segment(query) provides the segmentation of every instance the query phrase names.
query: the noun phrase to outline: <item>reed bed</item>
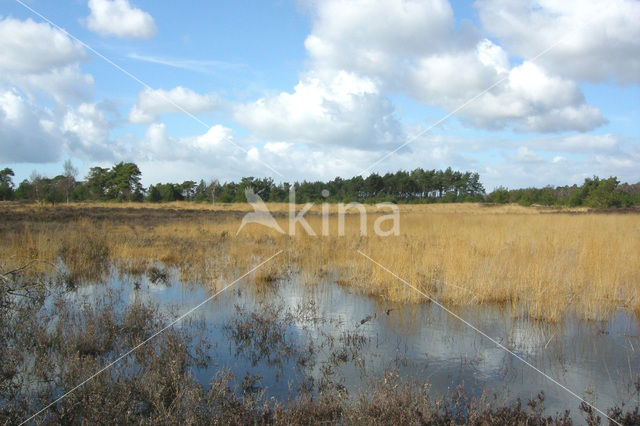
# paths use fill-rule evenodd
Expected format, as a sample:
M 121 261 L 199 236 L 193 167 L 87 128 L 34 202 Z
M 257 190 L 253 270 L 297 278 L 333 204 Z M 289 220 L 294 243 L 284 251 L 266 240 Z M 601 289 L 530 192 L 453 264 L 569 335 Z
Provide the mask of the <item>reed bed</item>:
M 244 211 L 251 211 L 251 206 L 239 204 L 223 206 L 180 203 L 124 205 L 105 203 L 49 207 L 9 204 L 0 205 L 0 261 L 7 267 L 38 259 L 58 265 L 63 261 L 72 280 L 99 280 L 112 265 L 124 273 L 142 274 L 152 267 L 177 268 L 183 280 L 219 289 L 280 249 L 284 252 L 250 276 L 258 284 L 295 274 L 311 285 L 322 279 L 336 279 L 339 283 L 385 299 L 410 303 L 425 302 L 425 298 L 361 255 L 359 249 L 432 298 L 453 308 L 460 305 L 509 304 L 517 314 L 540 320 L 556 321 L 571 312 L 587 319 L 603 319 L 619 308 L 640 315 L 640 215 L 566 211 L 516 206 L 491 207 L 474 204 L 400 205 L 400 235 L 383 237 L 374 235 L 375 206 L 368 206 L 367 236 L 360 235 L 360 216 L 351 214 L 345 218 L 345 236 L 338 236 L 338 219 L 335 214 L 329 217 L 329 236 L 309 236 L 300 226 L 294 235 L 281 234 L 257 224 L 249 224 L 236 235 Z M 315 206 L 307 220 L 318 235 L 322 227 L 321 206 Z M 282 228 L 287 230 L 286 204 L 270 206 Z M 34 273 L 50 268 L 46 262 L 40 262 Z

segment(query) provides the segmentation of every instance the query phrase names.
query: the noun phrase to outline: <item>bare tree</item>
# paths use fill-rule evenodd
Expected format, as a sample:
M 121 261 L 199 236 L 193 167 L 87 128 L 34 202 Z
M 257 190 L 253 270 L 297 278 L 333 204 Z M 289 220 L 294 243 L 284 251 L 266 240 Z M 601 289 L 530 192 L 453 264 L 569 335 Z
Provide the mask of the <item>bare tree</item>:
M 70 159 L 67 159 L 64 164 L 64 178 L 65 176 L 64 184 L 66 195 L 66 199 L 67 205 L 69 202 L 69 196 L 72 189 L 75 183 L 75 179 L 78 174 L 78 168 L 74 167 Z
M 40 193 L 42 177 L 38 172 L 34 170 L 31 174 L 30 176 L 30 180 L 33 186 L 34 194 L 36 202 L 40 203 Z
M 215 193 L 219 185 L 219 181 L 216 179 L 212 179 L 209 184 L 208 189 L 211 195 L 212 203 L 213 204 L 215 204 Z

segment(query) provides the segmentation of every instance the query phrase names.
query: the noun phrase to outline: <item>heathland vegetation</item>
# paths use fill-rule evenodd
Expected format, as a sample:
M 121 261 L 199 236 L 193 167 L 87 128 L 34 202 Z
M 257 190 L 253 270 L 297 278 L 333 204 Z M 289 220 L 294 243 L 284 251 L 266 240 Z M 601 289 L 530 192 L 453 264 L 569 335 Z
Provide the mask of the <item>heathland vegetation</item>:
M 144 188 L 141 183 L 142 173 L 135 163 L 119 163 L 110 168 L 92 167 L 84 180 L 76 180 L 77 171 L 69 161 L 65 165 L 63 173 L 52 178 L 44 177 L 35 172 L 16 187 L 12 179 L 14 172 L 7 168 L 0 172 L 0 200 L 27 200 L 52 203 L 68 201 L 131 201 L 166 202 L 181 201 L 239 203 L 246 202 L 245 190 L 250 188 L 266 202 L 287 202 L 291 188 L 295 191 L 296 202 L 349 202 L 354 201 L 371 203 L 383 201 L 398 203 L 489 202 L 498 204 L 515 203 L 525 206 L 533 205 L 552 206 L 585 206 L 595 208 L 627 207 L 640 205 L 640 184 L 620 183 L 616 177 L 604 179 L 597 177 L 587 178 L 582 185 L 517 189 L 498 188 L 487 194 L 478 173 L 455 171 L 450 168 L 443 170 L 425 170 L 420 168 L 381 175 L 373 173 L 366 177 L 358 176 L 347 179 L 338 177 L 327 182 L 287 182 L 277 183 L 271 178 L 243 177 L 239 182 L 199 181 L 188 180 L 181 183 L 160 183 Z
M 581 417 L 590 425 L 600 425 L 603 417 L 584 401 L 573 410 L 545 414 L 545 395 L 540 393 L 525 404 L 518 400 L 499 404 L 491 393 L 470 396 L 460 385 L 443 396 L 434 396 L 428 385 L 412 379 L 405 380 L 392 368 L 380 375 L 367 376 L 369 386 L 351 395 L 337 380 L 336 370 L 352 356 L 357 359 L 364 348 L 362 336 L 352 332 L 336 342 L 328 336 L 317 336 L 309 347 L 296 344 L 286 337 L 288 324 L 314 315 L 313 304 L 300 305 L 296 312 L 284 312 L 271 306 L 251 311 L 240 310 L 224 327 L 228 336 L 242 348 L 242 356 L 293 358 L 306 377 L 290 400 L 276 400 L 267 397 L 259 376 L 247 374 L 241 379 L 221 367 L 203 383 L 197 381 L 192 371 L 210 366 L 216 361 L 208 357 L 205 325 L 197 320 L 188 327 L 171 327 L 159 334 L 171 319 L 151 303 L 139 302 L 123 306 L 121 293 L 109 293 L 94 300 L 73 299 L 76 290 L 63 275 L 50 274 L 50 279 L 29 278 L 30 265 L 0 270 L 0 358 L 0 421 L 4 424 L 181 424 L 198 425 L 223 424 L 381 424 L 570 425 Z M 618 424 L 633 425 L 640 420 L 638 407 L 615 406 L 607 409 L 607 415 Z M 318 381 L 310 375 L 318 353 L 323 350 L 333 351 Z M 634 396 L 640 395 L 640 381 L 635 385 Z M 130 356 L 118 357 L 135 347 Z
M 328 279 L 352 292 L 360 292 L 386 303 L 430 303 L 424 295 L 455 311 L 464 306 L 504 308 L 505 315 L 537 323 L 560 324 L 567 316 L 589 321 L 611 318 L 616 312 L 640 319 L 640 215 L 627 211 L 472 203 L 400 204 L 400 235 L 378 236 L 372 230 L 374 221 L 383 214 L 367 204 L 368 218 L 352 213 L 345 218 L 345 236 L 339 236 L 336 206 L 331 204 L 327 236 L 320 232 L 324 224 L 321 205 L 314 206 L 305 217 L 318 236 L 312 236 L 299 226 L 294 236 L 251 223 L 238 232 L 242 217 L 253 207 L 242 203 L 176 201 L 171 203 L 136 202 L 150 195 L 140 184 L 136 165 L 123 164 L 91 173 L 102 178 L 76 182 L 72 171 L 56 179 L 60 191 L 55 203 L 2 202 L 0 210 L 0 420 L 18 424 L 160 329 L 171 320 L 153 304 L 137 303 L 123 307 L 116 295 L 74 304 L 68 300 L 88 283 L 101 283 L 120 275 L 163 281 L 171 270 L 180 281 L 218 291 L 260 262 L 282 252 L 250 276 L 241 290 L 262 289 L 293 277 L 307 287 Z M 543 397 L 535 398 L 524 408 L 519 402 L 496 404 L 489 395 L 472 398 L 457 390 L 444 398 L 431 395 L 428 384 L 408 382 L 391 373 L 372 381 L 362 394 L 346 394 L 340 386 L 319 381 L 290 401 L 267 400 L 256 385 L 256 377 L 232 380 L 222 369 L 205 384 L 195 381 L 192 369 L 211 363 L 197 329 L 172 328 L 40 414 L 38 423 L 100 423 L 106 419 L 118 423 L 265 423 L 286 424 L 312 422 L 344 423 L 479 424 L 572 424 L 570 413 L 543 413 Z M 283 333 L 277 331 L 280 319 L 249 311 L 237 318 L 231 336 L 256 340 L 248 345 L 281 345 Z M 638 424 L 640 415 L 634 406 L 608 409 L 607 414 L 620 424 Z M 92 202 L 74 202 L 75 191 L 93 191 L 88 184 L 103 181 L 103 198 Z M 600 181 L 576 189 L 585 205 L 605 193 Z M 266 203 L 283 229 L 287 229 L 287 204 Z M 358 253 L 363 252 L 420 290 L 421 295 Z M 589 424 L 599 424 L 603 417 L 583 402 L 582 415 Z M 46 181 L 42 178 L 19 185 L 37 184 L 38 201 L 46 201 Z M 636 365 L 627 367 L 640 396 Z
M 217 289 L 260 259 L 267 258 L 280 249 L 285 253 L 261 269 L 257 279 L 275 279 L 295 271 L 311 283 L 328 273 L 336 273 L 339 283 L 382 298 L 396 301 L 419 302 L 426 300 L 359 254 L 359 249 L 400 275 L 426 294 L 451 306 L 475 304 L 507 304 L 526 317 L 555 321 L 570 313 L 583 318 L 602 318 L 619 309 L 640 314 L 640 214 L 586 213 L 585 208 L 563 211 L 546 208 L 460 204 L 401 205 L 400 235 L 383 237 L 373 233 L 373 221 L 382 214 L 371 209 L 367 218 L 349 214 L 345 219 L 345 236 L 338 236 L 339 218 L 333 213 L 329 218 L 328 236 L 321 236 L 323 221 L 318 205 L 307 214 L 306 220 L 319 236 L 310 236 L 300 225 L 295 235 L 283 234 L 258 224 L 248 224 L 236 235 L 244 212 L 252 208 L 245 204 L 195 204 L 183 202 L 170 204 L 134 203 L 75 204 L 52 206 L 28 204 L 9 204 L 0 209 L 0 257 L 18 265 L 35 258 L 54 263 L 63 261 L 74 281 L 99 280 L 112 265 L 124 272 L 142 274 L 157 263 L 178 268 L 184 281 L 202 284 Z M 284 230 L 288 228 L 285 204 L 267 204 Z M 361 235 L 361 220 L 365 221 L 367 235 Z

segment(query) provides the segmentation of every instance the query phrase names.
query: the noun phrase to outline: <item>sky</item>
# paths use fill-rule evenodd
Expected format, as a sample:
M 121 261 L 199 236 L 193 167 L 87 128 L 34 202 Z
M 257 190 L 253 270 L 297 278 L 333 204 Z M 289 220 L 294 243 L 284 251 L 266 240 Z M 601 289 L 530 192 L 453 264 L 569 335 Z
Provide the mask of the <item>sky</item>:
M 478 172 L 488 191 L 500 185 L 509 188 L 580 183 L 589 176 L 616 176 L 623 182 L 640 182 L 640 2 L 636 0 L 577 1 L 532 1 L 486 0 L 449 2 L 445 0 L 201 1 L 178 2 L 139 0 L 0 0 L 0 166 L 14 169 L 16 184 L 36 171 L 49 177 L 62 173 L 62 164 L 70 158 L 83 178 L 91 166 L 109 167 L 119 161 L 134 162 L 141 168 L 143 184 L 205 179 L 236 180 L 244 176 L 271 177 L 276 181 L 325 180 L 401 170 L 444 168 Z

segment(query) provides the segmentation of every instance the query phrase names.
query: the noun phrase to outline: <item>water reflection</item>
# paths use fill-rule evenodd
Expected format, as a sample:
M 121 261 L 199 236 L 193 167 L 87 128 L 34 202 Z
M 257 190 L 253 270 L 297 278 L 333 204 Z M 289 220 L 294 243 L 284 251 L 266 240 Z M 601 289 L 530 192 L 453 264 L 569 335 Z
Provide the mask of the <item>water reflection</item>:
M 544 391 L 546 396 L 545 407 L 549 413 L 569 409 L 576 414 L 579 403 L 574 397 L 437 306 L 428 303 L 403 305 L 361 295 L 350 288 L 337 285 L 331 276 L 313 285 L 303 284 L 294 279 L 268 284 L 252 284 L 249 279 L 240 282 L 202 307 L 178 326 L 189 327 L 193 320 L 202 321 L 206 326 L 212 362 L 207 368 L 193 370 L 194 374 L 201 383 L 209 383 L 217 371 L 226 367 L 238 378 L 249 376 L 271 396 L 281 399 L 292 398 L 302 386 L 335 386 L 350 393 L 365 389 L 372 377 L 379 376 L 387 369 L 396 369 L 401 376 L 430 383 L 433 394 L 444 394 L 460 384 L 472 395 L 484 390 L 497 395 L 497 402 L 511 401 L 517 397 L 527 400 Z M 560 323 L 547 323 L 529 320 L 506 307 L 494 306 L 455 307 L 456 313 L 570 389 L 601 408 L 623 403 L 638 403 L 634 385 L 640 373 L 640 327 L 636 318 L 622 312 L 603 322 L 586 322 L 570 316 Z M 114 275 L 107 285 L 91 285 L 80 288 L 74 297 L 96 297 L 110 290 L 122 291 L 124 303 L 155 302 L 167 313 L 176 316 L 211 296 L 204 287 L 187 285 L 170 278 L 167 283 L 153 283 L 148 279 Z M 257 356 L 264 350 L 273 352 L 264 356 Z M 262 326 L 264 333 L 256 337 Z M 265 348 L 255 344 L 258 339 Z M 244 338 L 255 341 L 248 344 Z

